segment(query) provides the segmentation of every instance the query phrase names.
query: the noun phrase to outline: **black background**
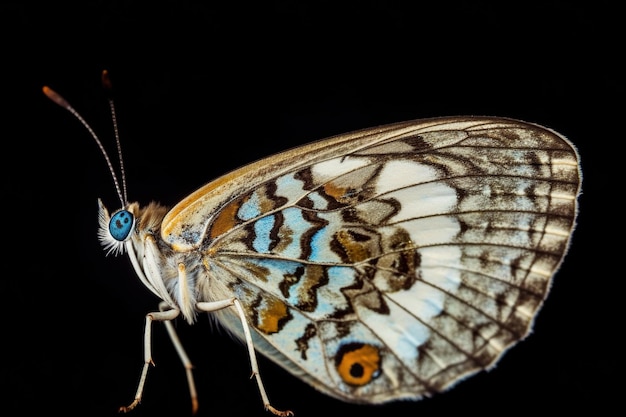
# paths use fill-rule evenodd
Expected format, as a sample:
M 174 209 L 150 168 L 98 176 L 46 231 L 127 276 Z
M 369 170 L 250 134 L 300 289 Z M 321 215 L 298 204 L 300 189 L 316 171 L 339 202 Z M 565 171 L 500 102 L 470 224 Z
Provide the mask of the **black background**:
M 446 393 L 424 401 L 395 403 L 377 407 L 346 404 L 326 397 L 262 358 L 259 365 L 273 405 L 294 410 L 297 416 L 340 415 L 430 416 L 464 412 L 489 416 L 516 413 L 588 411 L 601 415 L 611 407 L 619 390 L 612 380 L 622 378 L 622 272 L 617 251 L 623 247 L 620 159 L 623 147 L 624 47 L 617 3 L 521 2 L 416 2 L 382 1 L 339 2 L 319 1 L 261 1 L 252 6 L 238 2 L 158 1 L 3 2 L 0 8 L 3 164 L 4 269 L 1 292 L 3 302 L 1 414 L 19 416 L 37 411 L 59 415 L 110 416 L 132 399 L 141 367 L 144 315 L 156 308 L 157 299 L 139 283 L 127 259 L 106 257 L 96 238 L 98 196 L 113 210 L 119 205 L 109 173 L 95 144 L 77 120 L 45 98 L 40 88 L 47 84 L 65 96 L 91 124 L 114 157 L 111 123 L 100 83 L 100 70 L 109 69 L 114 85 L 130 199 L 144 204 L 153 199 L 170 206 L 204 183 L 245 163 L 296 145 L 348 131 L 397 121 L 436 116 L 472 114 L 506 116 L 543 124 L 567 135 L 580 151 L 584 175 L 579 222 L 570 251 L 530 337 L 509 351 L 493 371 L 475 376 Z M 196 368 L 201 415 L 264 415 L 255 383 L 250 379 L 245 349 L 211 327 L 204 316 L 197 325 L 176 324 Z M 150 371 L 143 402 L 131 416 L 189 416 L 189 403 L 184 372 L 161 324 L 153 329 L 155 367 Z

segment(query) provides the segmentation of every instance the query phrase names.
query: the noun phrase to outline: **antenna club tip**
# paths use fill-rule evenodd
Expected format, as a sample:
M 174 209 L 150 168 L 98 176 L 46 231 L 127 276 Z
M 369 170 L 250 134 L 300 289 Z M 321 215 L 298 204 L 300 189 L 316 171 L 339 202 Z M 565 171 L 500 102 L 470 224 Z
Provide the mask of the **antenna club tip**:
M 110 79 L 108 69 L 107 71 L 106 69 L 102 71 L 101 80 L 102 78 L 102 83 L 105 89 L 110 90 L 112 89 L 112 84 Z
M 44 85 L 42 88 L 43 93 L 48 97 L 52 99 L 54 98 L 52 97 L 58 96 L 58 94 L 48 86 Z
M 42 89 L 43 92 L 47 97 L 58 105 L 65 108 L 70 108 L 70 106 L 68 102 L 61 96 L 53 90 L 47 86 L 43 86 Z

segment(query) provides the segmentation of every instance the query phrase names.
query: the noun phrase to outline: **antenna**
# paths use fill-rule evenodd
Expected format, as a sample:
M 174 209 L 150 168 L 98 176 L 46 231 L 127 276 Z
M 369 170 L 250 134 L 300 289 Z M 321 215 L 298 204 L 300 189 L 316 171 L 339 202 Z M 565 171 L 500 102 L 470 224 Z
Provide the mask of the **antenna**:
M 108 75 L 108 71 L 103 69 L 102 76 L 102 83 L 104 88 L 108 94 L 107 100 L 109 104 L 112 121 L 117 149 L 118 153 L 118 158 L 120 166 L 120 170 L 122 183 L 123 199 L 124 202 L 127 202 L 127 190 L 125 172 L 124 167 L 120 140 L 115 107 L 111 92 L 112 90 L 112 84 Z
M 119 198 L 121 203 L 121 207 L 125 207 L 127 203 L 126 183 L 119 136 L 114 104 L 111 98 L 108 99 L 112 117 L 115 137 L 116 140 L 122 181 L 122 189 L 110 159 L 103 145 L 99 138 L 88 123 L 84 119 L 62 96 L 47 86 L 43 86 L 42 90 L 45 95 L 56 104 L 70 112 L 87 130 L 91 135 L 100 149 L 104 157 L 112 177 Z M 104 70 L 102 74 L 102 81 L 105 89 L 110 93 L 112 85 L 108 76 L 108 71 Z

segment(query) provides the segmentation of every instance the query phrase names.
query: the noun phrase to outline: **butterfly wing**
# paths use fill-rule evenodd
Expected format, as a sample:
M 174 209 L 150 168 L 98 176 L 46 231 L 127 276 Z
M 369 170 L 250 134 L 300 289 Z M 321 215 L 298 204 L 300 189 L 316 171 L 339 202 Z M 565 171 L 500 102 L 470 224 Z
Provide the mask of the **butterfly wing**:
M 255 348 L 325 393 L 346 401 L 376 403 L 405 398 L 416 399 L 445 389 L 462 378 L 492 365 L 508 347 L 525 337 L 549 289 L 551 279 L 566 252 L 575 222 L 580 181 L 577 151 L 564 137 L 536 125 L 506 119 L 469 117 L 424 120 L 369 129 L 318 142 L 259 161 L 208 184 L 175 207 L 164 220 L 162 237 L 178 250 L 201 250 L 208 279 L 199 287 L 207 299 L 235 296 L 241 299 L 255 333 Z M 225 326 L 238 335 L 240 326 L 233 315 L 221 314 Z

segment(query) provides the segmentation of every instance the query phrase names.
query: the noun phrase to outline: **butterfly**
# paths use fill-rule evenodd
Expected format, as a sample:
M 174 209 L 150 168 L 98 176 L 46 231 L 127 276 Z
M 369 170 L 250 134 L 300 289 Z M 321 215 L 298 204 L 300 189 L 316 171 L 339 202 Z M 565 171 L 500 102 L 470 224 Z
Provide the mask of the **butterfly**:
M 139 404 L 152 359 L 150 334 L 153 321 L 163 321 L 185 366 L 194 413 L 199 408 L 191 363 L 171 323 L 181 315 L 191 325 L 202 312 L 215 317 L 228 332 L 245 343 L 264 408 L 280 417 L 293 414 L 271 406 L 257 365 L 256 352 L 260 352 L 297 377 L 329 396 L 348 402 L 374 404 L 403 399 L 417 400 L 445 390 L 462 379 L 494 365 L 507 349 L 527 336 L 549 290 L 551 282 L 568 249 L 575 224 L 582 176 L 576 147 L 565 137 L 540 125 L 501 117 L 445 117 L 409 121 L 361 130 L 300 146 L 244 166 L 202 186 L 170 209 L 154 202 L 144 206 L 127 200 L 125 186 L 121 187 L 101 142 L 80 115 L 58 94 L 44 86 L 48 97 L 74 114 L 90 131 L 108 162 L 122 206 L 112 213 L 99 201 L 99 238 L 108 254 L 127 254 L 141 283 L 162 300 L 157 311 L 146 315 L 144 365 L 134 401 L 120 411 L 130 411 Z

